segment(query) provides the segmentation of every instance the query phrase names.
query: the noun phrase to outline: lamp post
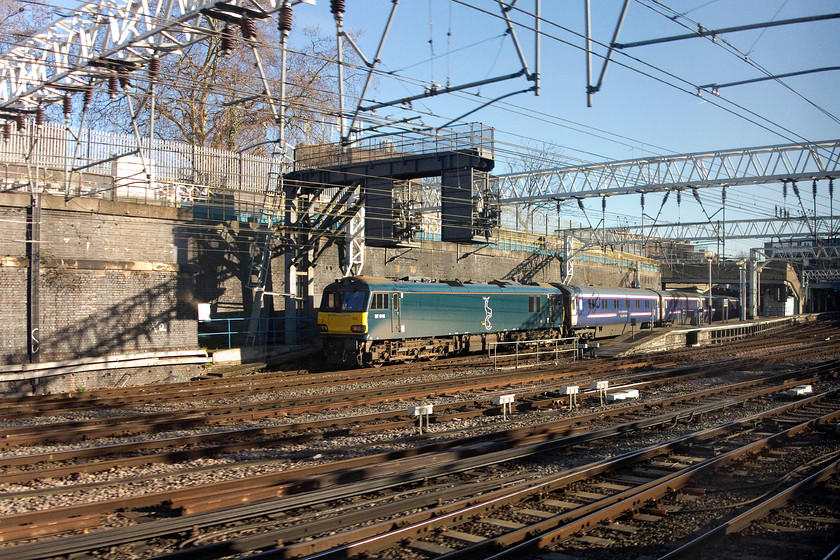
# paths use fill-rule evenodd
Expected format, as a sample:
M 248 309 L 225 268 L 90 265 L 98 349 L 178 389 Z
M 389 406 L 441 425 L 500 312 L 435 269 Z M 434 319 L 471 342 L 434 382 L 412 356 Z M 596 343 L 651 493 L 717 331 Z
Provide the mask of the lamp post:
M 715 253 L 709 251 L 705 251 L 705 256 L 708 260 L 709 266 L 709 288 L 708 295 L 709 323 L 711 326 L 712 322 L 713 311 L 712 294 L 712 262 L 716 255 Z

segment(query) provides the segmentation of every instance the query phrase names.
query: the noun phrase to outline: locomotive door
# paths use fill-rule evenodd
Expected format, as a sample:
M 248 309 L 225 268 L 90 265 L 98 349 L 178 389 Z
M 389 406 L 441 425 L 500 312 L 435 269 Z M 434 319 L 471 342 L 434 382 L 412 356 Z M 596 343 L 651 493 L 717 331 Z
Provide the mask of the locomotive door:
M 401 320 L 401 293 L 392 293 L 391 318 L 392 332 L 404 332 L 404 327 Z

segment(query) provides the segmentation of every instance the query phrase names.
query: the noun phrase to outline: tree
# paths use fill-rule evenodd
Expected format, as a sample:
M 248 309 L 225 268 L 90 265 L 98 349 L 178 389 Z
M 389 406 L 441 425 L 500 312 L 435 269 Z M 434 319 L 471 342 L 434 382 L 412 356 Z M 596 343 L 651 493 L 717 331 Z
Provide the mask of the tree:
M 17 46 L 43 28 L 49 23 L 50 14 L 48 8 L 43 5 L 34 3 L 26 3 L 20 0 L 0 0 L 0 39 L 0 51 L 4 52 Z

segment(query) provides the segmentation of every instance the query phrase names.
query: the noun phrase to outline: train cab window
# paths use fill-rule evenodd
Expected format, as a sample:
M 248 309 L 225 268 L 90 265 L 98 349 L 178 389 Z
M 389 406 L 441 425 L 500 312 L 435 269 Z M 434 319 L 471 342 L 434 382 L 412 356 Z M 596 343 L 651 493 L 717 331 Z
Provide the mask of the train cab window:
M 367 301 L 367 293 L 361 292 L 326 291 L 323 295 L 320 310 L 326 312 L 357 312 L 364 311 Z
M 345 312 L 359 312 L 365 310 L 367 295 L 365 292 L 343 292 L 341 295 L 341 306 L 340 311 Z
M 540 296 L 529 296 L 529 312 L 536 313 L 540 312 L 541 308 L 541 303 Z
M 382 293 L 374 293 L 372 299 L 371 310 L 379 310 L 388 309 L 388 294 Z

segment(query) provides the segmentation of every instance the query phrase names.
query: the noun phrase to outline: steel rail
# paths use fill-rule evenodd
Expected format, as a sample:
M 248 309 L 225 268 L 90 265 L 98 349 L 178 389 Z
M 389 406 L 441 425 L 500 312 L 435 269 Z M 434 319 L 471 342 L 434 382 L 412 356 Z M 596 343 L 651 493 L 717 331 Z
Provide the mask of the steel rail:
M 741 419 L 628 453 L 618 457 L 604 460 L 540 480 L 526 483 L 442 508 L 437 508 L 341 534 L 289 545 L 246 557 L 260 560 L 298 558 L 323 560 L 353 557 L 360 554 L 375 554 L 398 542 L 427 534 L 451 524 L 457 524 L 508 504 L 521 503 L 532 496 L 550 492 L 559 487 L 678 449 L 686 445 L 730 434 L 741 428 L 751 429 L 758 419 L 793 410 L 838 394 L 837 390 Z M 473 546 L 440 556 L 439 560 L 451 560 L 463 558 L 488 558 L 491 551 L 518 542 L 522 542 L 491 558 L 527 557 L 538 548 L 534 543 L 556 542 L 555 533 L 563 538 L 641 505 L 687 483 L 701 472 L 754 452 L 772 442 L 806 430 L 818 423 L 830 421 L 840 416 L 840 411 L 836 410 L 820 418 L 807 421 L 776 434 L 680 470 L 641 486 L 511 532 L 495 539 L 487 539 Z M 176 555 L 168 555 L 166 560 L 175 560 Z M 197 555 L 193 558 L 212 558 Z M 267 539 L 262 546 L 269 546 Z
M 269 427 L 248 428 L 143 442 L 90 447 L 59 452 L 12 456 L 2 460 L 7 472 L 0 473 L 0 484 L 23 483 L 38 478 L 53 478 L 81 472 L 103 472 L 111 469 L 183 460 L 270 446 L 299 443 L 318 437 L 326 438 L 411 427 L 414 421 L 408 419 L 396 420 L 403 415 L 402 411 L 386 412 Z M 492 405 L 489 399 L 469 401 L 460 401 L 439 406 L 435 418 L 436 422 L 446 422 L 455 417 L 463 418 L 499 413 L 499 407 Z M 614 388 L 653 386 L 698 377 L 690 366 L 687 373 L 672 377 L 678 371 L 670 370 L 627 376 L 626 384 Z M 683 401 L 681 396 L 660 401 L 598 412 L 561 421 L 571 425 L 588 423 L 594 420 L 656 406 L 670 405 Z M 520 395 L 520 402 L 516 410 L 533 410 L 557 407 L 561 397 L 539 398 L 548 388 L 540 387 Z M 119 459 L 101 460 L 105 456 L 146 450 L 209 443 L 221 440 L 229 443 L 207 447 L 184 449 Z M 82 458 L 97 458 L 96 461 L 43 469 L 30 468 L 38 463 L 73 461 Z M 740 386 L 746 387 L 782 379 L 784 376 L 746 382 Z M 711 389 L 704 392 L 692 394 L 690 398 L 707 393 L 712 395 L 718 389 Z M 12 466 L 27 466 L 25 471 L 8 471 Z M 238 443 L 235 441 L 258 436 L 272 436 Z M 327 432 L 316 434 L 311 431 L 328 428 Z M 581 395 L 595 398 L 592 390 Z M 821 368 L 809 370 L 817 373 Z M 707 369 L 703 376 L 711 374 Z M 639 383 L 639 378 L 648 380 Z
M 793 499 L 824 481 L 840 471 L 840 458 L 795 484 L 767 498 L 747 511 L 743 512 L 732 519 L 708 531 L 682 546 L 659 558 L 659 560 L 672 560 L 678 558 L 685 558 L 688 554 L 695 558 L 698 550 L 715 538 L 722 536 L 739 532 L 746 528 L 752 523 L 766 516 L 773 510 L 781 507 Z
M 454 552 L 440 556 L 437 560 L 454 560 L 464 558 L 483 558 L 494 559 L 527 557 L 535 552 L 607 520 L 616 518 L 629 509 L 637 509 L 646 503 L 685 485 L 702 472 L 733 461 L 767 446 L 771 443 L 805 431 L 817 424 L 830 421 L 840 416 L 840 409 L 818 418 L 807 421 L 776 434 L 748 444 L 645 484 L 569 512 L 559 514 L 551 518 Z M 804 406 L 807 402 L 801 401 L 768 411 L 637 451 L 631 452 L 613 460 L 602 461 L 583 475 L 578 471 L 553 477 L 548 482 L 531 484 L 511 491 L 505 496 L 490 496 L 488 500 L 474 501 L 447 513 L 426 512 L 427 519 L 417 522 L 390 521 L 381 524 L 379 534 L 343 545 L 330 547 L 328 543 L 348 537 L 325 537 L 319 541 L 310 541 L 247 557 L 262 560 L 281 558 L 304 558 L 308 560 L 352 557 L 361 553 L 375 554 L 402 540 L 421 535 L 510 503 L 520 502 L 540 492 L 549 492 L 558 485 L 558 478 L 566 484 L 625 465 L 631 462 L 674 450 L 690 442 L 704 441 L 745 427 L 749 430 L 758 419 Z M 839 392 L 834 391 L 806 399 L 809 403 L 814 403 Z M 491 556 L 492 551 L 507 547 L 504 551 Z
M 683 410 L 610 428 L 563 437 L 559 434 L 544 431 L 517 438 L 515 433 L 492 446 L 475 447 L 481 442 L 480 436 L 461 441 L 430 445 L 396 454 L 404 459 L 401 465 L 390 463 L 378 467 L 375 461 L 395 458 L 393 452 L 347 460 L 329 465 L 310 467 L 289 472 L 252 477 L 251 482 L 260 487 L 259 491 L 275 497 L 367 478 L 380 478 L 367 481 L 368 489 L 378 484 L 385 487 L 468 470 L 543 453 L 648 427 L 671 423 L 680 418 L 694 417 L 698 410 L 705 412 L 738 404 L 750 399 L 769 394 L 790 386 L 792 382 L 752 392 L 736 399 L 713 405 L 695 406 L 695 411 Z M 13 526 L 17 523 L 45 523 L 83 514 L 102 513 L 125 507 L 148 507 L 167 499 L 174 503 L 181 499 L 195 497 L 202 499 L 204 488 L 188 488 L 181 490 L 106 502 L 61 508 L 44 512 L 34 512 L 4 518 L 4 525 Z M 214 486 L 240 496 L 238 502 L 234 499 L 231 503 L 242 503 L 242 480 L 234 480 Z M 65 537 L 68 546 L 90 546 L 90 534 L 82 537 Z M 189 527 L 199 517 L 188 515 L 183 518 L 183 527 Z M 424 468 L 416 469 L 418 457 L 423 457 Z M 269 512 L 274 505 L 270 503 L 262 507 Z M 51 555 L 57 553 L 54 545 L 50 550 Z M 83 542 L 88 544 L 70 544 Z

